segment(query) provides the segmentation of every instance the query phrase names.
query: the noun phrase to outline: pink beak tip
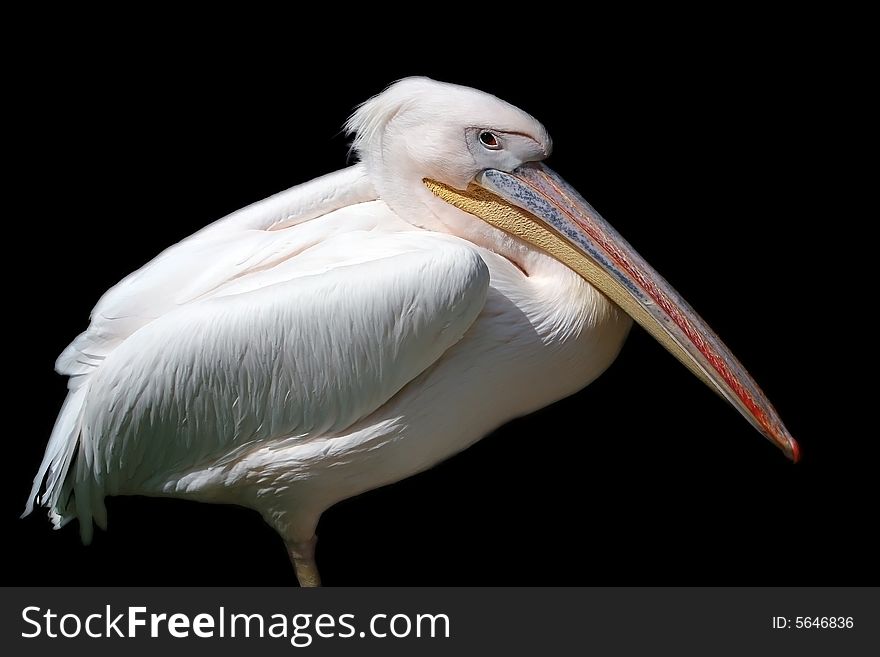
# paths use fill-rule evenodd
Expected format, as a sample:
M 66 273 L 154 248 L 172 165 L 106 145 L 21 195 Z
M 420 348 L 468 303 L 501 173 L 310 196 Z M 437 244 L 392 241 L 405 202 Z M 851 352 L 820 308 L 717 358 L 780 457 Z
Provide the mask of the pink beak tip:
M 793 463 L 799 463 L 801 456 L 801 451 L 799 445 L 795 439 L 789 437 L 790 457 Z

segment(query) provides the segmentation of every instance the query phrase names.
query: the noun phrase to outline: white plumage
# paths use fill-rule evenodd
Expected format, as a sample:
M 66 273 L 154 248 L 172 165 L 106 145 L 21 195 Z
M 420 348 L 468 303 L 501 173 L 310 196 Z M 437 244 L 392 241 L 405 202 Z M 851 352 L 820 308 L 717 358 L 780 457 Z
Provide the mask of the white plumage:
M 52 434 L 26 512 L 39 501 L 60 525 L 77 516 L 84 542 L 90 541 L 93 521 L 105 527 L 105 495 L 141 494 L 240 504 L 258 510 L 287 542 L 302 582 L 317 583 L 310 547 L 320 514 L 335 502 L 418 472 L 463 449 L 503 423 L 577 391 L 601 373 L 615 358 L 631 323 L 629 317 L 571 269 L 544 251 L 442 201 L 423 185 L 425 177 L 462 189 L 486 168 L 508 171 L 549 154 L 551 144 L 544 128 L 526 113 L 481 92 L 419 78 L 401 81 L 360 108 L 349 122 L 360 163 L 294 188 L 228 216 L 170 248 L 107 292 L 93 310 L 90 326 L 59 357 L 56 370 L 70 377 L 70 391 Z M 493 147 L 484 130 L 503 143 Z

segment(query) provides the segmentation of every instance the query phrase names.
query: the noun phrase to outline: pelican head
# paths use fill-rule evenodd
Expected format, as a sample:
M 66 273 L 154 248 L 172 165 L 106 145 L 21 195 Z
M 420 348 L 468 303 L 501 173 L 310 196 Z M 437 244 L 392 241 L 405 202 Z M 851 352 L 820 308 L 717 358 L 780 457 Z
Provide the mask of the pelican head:
M 491 95 L 473 89 L 422 78 L 406 78 L 360 106 L 345 126 L 355 137 L 353 145 L 379 195 L 401 216 L 419 227 L 451 233 L 507 255 L 518 248 L 537 249 L 568 266 L 624 310 L 693 373 L 734 407 L 761 433 L 795 462 L 799 457 L 798 446 L 759 387 L 738 360 L 679 294 L 565 181 L 542 162 L 552 151 L 552 142 L 545 128 L 529 114 Z

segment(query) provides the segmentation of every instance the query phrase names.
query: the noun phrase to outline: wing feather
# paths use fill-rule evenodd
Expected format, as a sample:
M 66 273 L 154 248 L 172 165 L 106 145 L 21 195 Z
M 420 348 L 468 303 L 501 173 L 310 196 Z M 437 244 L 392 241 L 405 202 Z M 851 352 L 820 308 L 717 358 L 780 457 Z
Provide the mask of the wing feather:
M 323 228 L 315 230 L 291 230 L 305 227 L 307 221 L 330 214 L 339 209 L 374 200 L 375 194 L 361 166 L 354 166 L 295 187 L 247 207 L 217 221 L 186 239 L 170 247 L 105 293 L 92 311 L 90 326 L 65 349 L 56 361 L 56 371 L 71 377 L 70 386 L 72 390 L 82 384 L 82 376 L 93 372 L 110 353 L 139 328 L 179 306 L 210 295 L 223 284 L 257 270 L 270 268 L 276 263 L 309 246 L 309 238 L 318 240 Z M 347 229 L 353 230 L 359 228 L 355 215 Z M 369 224 L 372 218 L 365 214 L 361 223 Z
M 238 294 L 210 299 L 169 313 L 134 334 L 108 358 L 91 380 L 83 420 L 77 482 L 91 481 L 99 488 L 98 495 L 133 492 L 175 480 L 192 468 L 218 462 L 238 448 L 296 436 L 302 441 L 342 431 L 381 406 L 461 339 L 484 305 L 489 283 L 488 269 L 476 251 L 452 239 L 413 234 L 364 234 L 360 243 L 361 254 L 379 251 L 382 257 Z
M 303 442 L 344 430 L 380 407 L 460 340 L 483 308 L 489 284 L 489 272 L 478 251 L 459 238 L 409 230 L 378 200 L 338 210 L 315 222 L 277 231 L 253 231 L 213 249 L 210 242 L 182 244 L 171 262 L 180 278 L 177 301 L 163 305 L 159 287 L 129 281 L 126 294 L 99 308 L 100 318 L 116 331 L 88 343 L 90 351 L 116 340 L 85 377 L 74 470 L 65 485 L 74 492 L 72 504 L 56 496 L 54 509 L 63 520 L 77 514 L 85 540 L 91 535 L 91 517 L 102 519 L 104 494 L 173 491 L 175 485 L 193 486 L 185 474 L 197 468 L 223 464 L 241 449 L 293 440 Z M 224 260 L 225 276 L 205 272 L 187 282 L 180 272 L 209 268 L 216 257 Z M 139 300 L 154 295 L 147 304 Z

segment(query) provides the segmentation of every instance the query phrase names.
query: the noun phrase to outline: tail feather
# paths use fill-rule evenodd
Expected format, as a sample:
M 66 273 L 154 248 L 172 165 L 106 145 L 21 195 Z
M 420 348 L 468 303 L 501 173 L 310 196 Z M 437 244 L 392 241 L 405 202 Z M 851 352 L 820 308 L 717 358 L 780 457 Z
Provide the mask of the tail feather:
M 70 503 L 70 496 L 73 491 L 73 474 L 70 469 L 79 443 L 82 417 L 88 386 L 81 386 L 70 391 L 64 403 L 53 428 L 43 460 L 36 476 L 22 517 L 29 515 L 37 504 L 48 508 L 54 526 L 58 528 L 67 523 L 75 514 Z

